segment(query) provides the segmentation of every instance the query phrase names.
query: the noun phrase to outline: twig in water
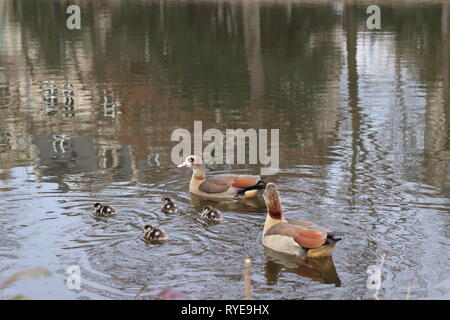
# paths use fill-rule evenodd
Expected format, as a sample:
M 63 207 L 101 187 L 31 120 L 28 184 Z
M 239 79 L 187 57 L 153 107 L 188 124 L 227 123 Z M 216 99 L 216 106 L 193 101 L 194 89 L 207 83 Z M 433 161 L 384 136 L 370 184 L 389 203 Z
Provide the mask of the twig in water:
M 253 300 L 252 290 L 251 283 L 251 260 L 247 258 L 244 262 L 244 299 L 247 300 Z
M 383 252 L 380 254 L 381 262 L 378 267 L 379 267 L 380 273 L 380 278 L 382 274 L 382 268 L 384 264 L 387 253 L 385 252 Z M 375 300 L 379 300 L 379 288 L 377 288 L 373 296 Z M 381 283 L 381 278 L 380 281 Z
M 412 284 L 412 280 L 408 280 L 408 287 L 406 296 L 406 300 L 409 300 L 410 299 L 410 295 Z

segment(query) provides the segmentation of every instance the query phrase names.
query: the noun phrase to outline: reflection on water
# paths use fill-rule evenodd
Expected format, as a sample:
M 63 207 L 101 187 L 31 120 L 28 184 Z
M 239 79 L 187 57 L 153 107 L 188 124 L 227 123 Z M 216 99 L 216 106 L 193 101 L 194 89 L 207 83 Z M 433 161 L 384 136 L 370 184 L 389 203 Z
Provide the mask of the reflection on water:
M 265 249 L 265 254 L 270 258 L 266 261 L 265 268 L 265 274 L 268 284 L 273 285 L 277 284 L 281 272 L 289 272 L 312 280 L 318 282 L 326 284 L 333 284 L 338 287 L 341 287 L 341 282 L 336 271 L 332 257 L 312 258 L 306 258 L 303 260 L 296 257 L 273 251 L 269 249 Z
M 352 299 L 371 298 L 373 293 L 366 288 L 366 268 L 378 262 L 377 253 L 388 251 L 380 299 L 405 298 L 408 284 L 412 280 L 411 298 L 442 297 L 449 294 L 441 284 L 448 280 L 450 189 L 449 100 L 450 3 L 382 5 L 382 30 L 366 30 L 365 4 L 237 1 L 177 1 L 81 2 L 82 30 L 72 31 L 65 29 L 65 2 L 55 1 L 10 0 L 1 2 L 0 47 L 0 236 L 0 277 L 34 265 L 48 268 L 54 277 L 32 285 L 26 281 L 5 289 L 5 297 L 19 292 L 34 298 L 140 298 L 152 298 L 159 288 L 172 287 L 194 298 L 242 298 L 242 260 L 251 257 L 254 297 L 270 299 Z M 268 179 L 280 186 L 287 219 L 308 219 L 346 234 L 329 261 L 310 261 L 294 266 L 266 253 L 260 243 L 266 210 L 262 201 L 215 203 L 224 214 L 224 222 L 210 225 L 196 218 L 199 209 L 207 203 L 188 194 L 190 171 L 177 169 L 170 159 L 172 130 L 179 128 L 193 129 L 194 120 L 203 120 L 203 129 L 251 128 L 280 129 L 280 173 Z M 139 240 L 144 224 L 163 225 L 171 239 L 163 245 L 148 245 Z M 82 291 L 70 291 L 65 287 L 66 267 L 79 264 L 82 271 Z M 96 219 L 89 214 L 95 201 L 110 203 L 121 213 L 110 219 Z M 227 172 L 259 173 L 258 165 L 216 165 L 209 168 L 212 174 Z M 162 194 L 170 196 L 180 205 L 181 213 L 169 216 L 160 212 Z

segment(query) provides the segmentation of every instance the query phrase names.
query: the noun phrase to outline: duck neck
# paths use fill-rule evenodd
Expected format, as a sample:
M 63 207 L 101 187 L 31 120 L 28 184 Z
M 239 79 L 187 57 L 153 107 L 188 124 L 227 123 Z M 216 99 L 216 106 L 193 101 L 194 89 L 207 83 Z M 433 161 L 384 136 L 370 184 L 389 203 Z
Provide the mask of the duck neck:
M 205 166 L 206 165 L 202 164 L 194 167 L 193 168 L 192 180 L 196 179 L 201 180 L 205 180 L 206 176 L 205 170 Z
M 286 219 L 283 217 L 282 212 L 274 212 L 268 211 L 266 218 L 264 227 L 263 232 L 263 237 L 269 229 L 273 226 L 280 223 L 287 223 Z

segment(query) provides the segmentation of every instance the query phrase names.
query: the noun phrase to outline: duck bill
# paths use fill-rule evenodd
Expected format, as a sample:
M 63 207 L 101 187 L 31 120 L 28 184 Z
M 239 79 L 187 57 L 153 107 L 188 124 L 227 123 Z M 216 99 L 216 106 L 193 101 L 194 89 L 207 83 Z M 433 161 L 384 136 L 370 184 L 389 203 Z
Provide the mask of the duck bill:
M 187 164 L 184 162 L 180 164 L 176 167 L 178 168 L 182 168 L 187 167 Z

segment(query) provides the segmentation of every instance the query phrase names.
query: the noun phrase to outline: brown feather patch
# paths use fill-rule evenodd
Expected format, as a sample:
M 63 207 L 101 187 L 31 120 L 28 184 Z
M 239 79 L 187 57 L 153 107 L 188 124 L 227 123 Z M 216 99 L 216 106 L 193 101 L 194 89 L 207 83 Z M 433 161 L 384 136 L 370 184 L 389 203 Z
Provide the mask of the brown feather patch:
M 331 230 L 327 228 L 317 225 L 317 224 L 310 221 L 304 220 L 294 220 L 288 222 L 293 225 L 297 225 L 303 227 L 307 229 L 312 229 L 325 233 L 331 232 Z
M 323 245 L 326 242 L 322 239 L 316 239 L 305 237 L 299 235 L 293 239 L 300 245 L 304 248 L 310 249 L 315 248 L 317 248 Z
M 294 238 L 295 241 L 303 247 L 308 249 L 317 248 L 321 246 L 325 243 L 325 240 L 327 235 L 321 232 L 315 230 L 309 229 L 307 230 L 301 230 Z
M 253 186 L 257 184 L 260 179 L 260 177 L 259 176 L 249 175 L 242 175 L 237 178 L 232 185 L 233 187 L 238 188 L 245 188 Z
M 210 180 L 206 180 L 200 184 L 199 189 L 201 191 L 207 193 L 219 193 L 226 192 L 229 188 L 229 186 L 224 184 L 217 184 Z

